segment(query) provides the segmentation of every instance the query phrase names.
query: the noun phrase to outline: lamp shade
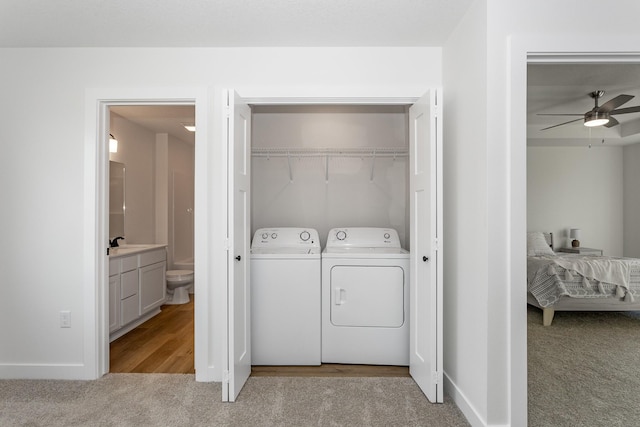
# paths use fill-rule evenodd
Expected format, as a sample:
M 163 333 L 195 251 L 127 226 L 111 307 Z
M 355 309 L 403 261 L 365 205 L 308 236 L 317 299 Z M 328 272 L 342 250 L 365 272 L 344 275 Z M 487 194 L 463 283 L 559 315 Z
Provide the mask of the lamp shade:
M 581 230 L 576 228 L 574 228 L 570 230 L 570 238 L 578 240 L 580 239 Z

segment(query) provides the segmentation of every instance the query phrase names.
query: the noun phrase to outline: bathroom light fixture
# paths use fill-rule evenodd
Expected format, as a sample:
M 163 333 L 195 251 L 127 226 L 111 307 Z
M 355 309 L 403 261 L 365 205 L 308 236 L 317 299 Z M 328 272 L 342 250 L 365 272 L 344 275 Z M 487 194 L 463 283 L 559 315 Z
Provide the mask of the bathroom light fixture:
M 605 125 L 610 122 L 610 117 L 608 112 L 596 111 L 591 111 L 584 114 L 584 125 L 588 127 L 593 127 Z
M 196 130 L 195 124 L 191 123 L 181 123 L 185 128 L 186 129 L 191 132 L 195 132 Z
M 109 134 L 110 138 L 109 139 L 109 152 L 112 153 L 117 153 L 118 149 L 118 140 L 111 134 Z

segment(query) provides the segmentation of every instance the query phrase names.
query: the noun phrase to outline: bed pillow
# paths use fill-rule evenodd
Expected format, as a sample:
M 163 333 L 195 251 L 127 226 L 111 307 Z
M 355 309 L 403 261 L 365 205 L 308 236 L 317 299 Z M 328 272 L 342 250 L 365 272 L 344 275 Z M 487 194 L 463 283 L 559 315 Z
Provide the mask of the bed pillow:
M 554 256 L 555 254 L 548 244 L 542 232 L 531 232 L 527 234 L 527 256 L 534 256 L 547 255 Z

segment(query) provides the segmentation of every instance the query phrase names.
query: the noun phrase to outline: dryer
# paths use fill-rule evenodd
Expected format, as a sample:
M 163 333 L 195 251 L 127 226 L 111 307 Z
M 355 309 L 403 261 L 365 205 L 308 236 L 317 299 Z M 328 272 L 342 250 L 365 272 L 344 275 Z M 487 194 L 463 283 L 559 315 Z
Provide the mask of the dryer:
M 322 363 L 335 363 L 408 366 L 409 359 L 409 252 L 401 247 L 397 231 L 390 228 L 360 228 L 336 228 L 329 231 L 326 247 L 322 254 Z
M 316 230 L 309 228 L 262 228 L 255 232 L 251 249 L 251 340 L 253 365 L 321 365 L 321 299 L 321 259 L 319 235 Z

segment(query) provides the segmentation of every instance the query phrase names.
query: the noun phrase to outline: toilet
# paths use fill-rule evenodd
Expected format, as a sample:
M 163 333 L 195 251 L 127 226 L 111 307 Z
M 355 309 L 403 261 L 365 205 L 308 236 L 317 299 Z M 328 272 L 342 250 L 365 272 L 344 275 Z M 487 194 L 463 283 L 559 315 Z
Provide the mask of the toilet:
M 167 291 L 168 295 L 165 304 L 184 304 L 190 301 L 188 290 L 194 279 L 194 272 L 191 270 L 167 270 L 166 275 Z

